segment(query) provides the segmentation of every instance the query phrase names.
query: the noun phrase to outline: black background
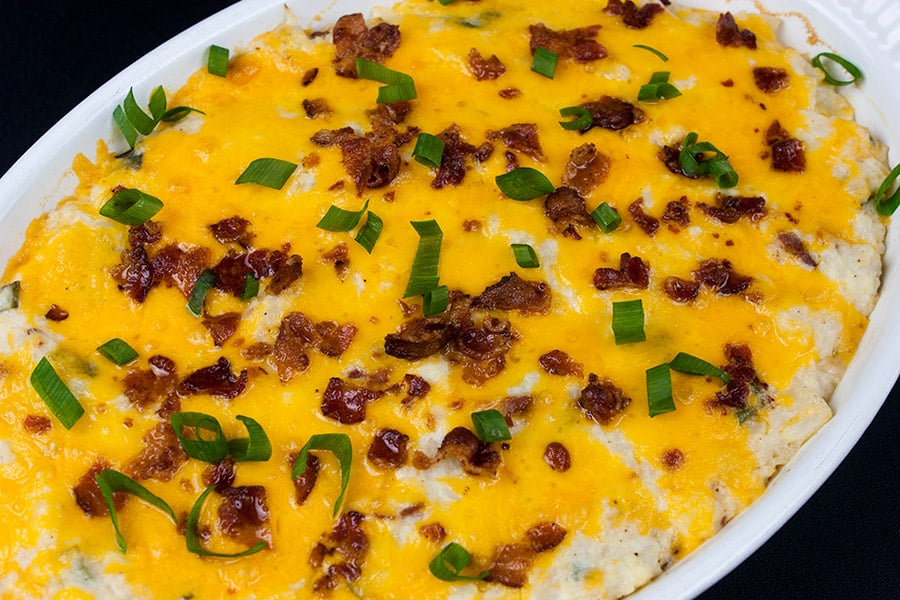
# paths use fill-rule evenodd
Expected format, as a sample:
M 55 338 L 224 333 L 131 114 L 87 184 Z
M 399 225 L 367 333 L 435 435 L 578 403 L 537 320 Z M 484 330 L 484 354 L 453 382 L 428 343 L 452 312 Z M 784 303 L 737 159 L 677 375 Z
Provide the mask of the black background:
M 806 505 L 773 538 L 732 573 L 702 596 L 703 600 L 737 598 L 900 598 L 900 520 L 897 515 L 900 492 L 900 461 L 897 442 L 900 435 L 900 385 L 893 392 L 862 439 L 842 465 Z M 0 173 L 4 173 L 47 129 L 90 93 L 129 64 L 179 32 L 233 2 L 193 0 L 175 3 L 132 2 L 0 0 Z

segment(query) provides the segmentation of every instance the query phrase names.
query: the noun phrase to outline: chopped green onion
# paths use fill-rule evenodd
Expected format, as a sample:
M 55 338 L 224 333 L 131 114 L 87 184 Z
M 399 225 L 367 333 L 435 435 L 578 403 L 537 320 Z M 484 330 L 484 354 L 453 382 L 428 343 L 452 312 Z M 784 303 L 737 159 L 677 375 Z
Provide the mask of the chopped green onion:
M 388 85 L 380 86 L 376 103 L 383 104 L 412 100 L 417 97 L 414 81 L 411 76 L 388 68 L 380 64 L 357 57 L 355 62 L 358 78 L 381 82 Z
M 241 296 L 241 301 L 245 302 L 257 296 L 259 292 L 259 280 L 254 277 L 252 273 L 247 273 L 245 277 L 244 287 Z
M 564 117 L 568 116 L 577 117 L 573 120 L 569 121 L 559 121 L 560 126 L 567 130 L 585 131 L 593 124 L 593 118 L 590 112 L 587 108 L 580 106 L 569 106 L 559 110 L 560 116 Z
M 514 200 L 525 201 L 552 193 L 555 189 L 552 183 L 544 174 L 537 170 L 529 167 L 518 167 L 495 178 L 496 184 L 505 195 Z
M 884 197 L 889 191 L 900 174 L 900 163 L 892 169 L 892 170 L 879 187 L 874 196 L 874 203 L 877 213 L 883 216 L 891 216 L 897 209 L 900 204 L 900 188 L 894 194 L 887 198 Z
M 650 46 L 641 44 L 635 44 L 631 47 L 633 47 L 645 50 L 652 53 L 664 62 L 668 62 L 668 57 L 664 54 L 658 50 Z
M 113 119 L 131 148 L 134 148 L 139 134 L 149 135 L 161 121 L 172 122 L 182 119 L 191 112 L 205 113 L 191 107 L 179 106 L 166 111 L 167 103 L 165 92 L 162 86 L 158 86 L 151 95 L 149 105 L 150 115 L 146 114 L 138 105 L 135 99 L 133 89 L 130 89 L 122 105 L 115 108 L 113 112 Z
M 98 352 L 113 363 L 119 366 L 125 365 L 138 357 L 137 351 L 124 341 L 119 338 L 113 338 L 96 348 Z
M 344 232 L 352 230 L 357 226 L 368 207 L 369 201 L 367 200 L 359 211 L 351 211 L 345 210 L 333 205 L 329 207 L 326 213 L 315 226 L 328 231 L 337 232 Z
M 168 123 L 176 122 L 186 117 L 191 113 L 194 112 L 205 115 L 205 112 L 188 106 L 178 106 L 168 110 L 161 116 L 160 121 Z
M 337 458 L 341 472 L 341 490 L 333 508 L 333 516 L 337 515 L 343 500 L 349 481 L 352 458 L 352 446 L 348 434 L 318 434 L 311 436 L 301 451 L 293 465 L 291 477 L 295 479 L 306 471 L 308 453 L 312 450 L 323 450 L 332 452 Z
M 471 416 L 475 431 L 479 438 L 486 442 L 503 441 L 513 439 L 505 419 L 501 412 L 495 409 L 490 409 L 485 411 L 473 412 Z
M 439 579 L 450 582 L 457 581 L 476 581 L 485 579 L 488 575 L 490 571 L 485 571 L 475 576 L 467 576 L 461 574 L 462 570 L 468 566 L 472 560 L 471 554 L 462 546 L 455 542 L 451 542 L 444 547 L 441 551 L 429 564 L 429 569 L 432 574 Z
M 19 281 L 14 281 L 6 285 L 0 286 L 0 312 L 11 309 L 18 308 L 19 304 L 20 290 L 21 286 Z
M 138 137 L 138 132 L 128 119 L 123 108 L 120 106 L 116 106 L 113 112 L 113 119 L 129 146 L 129 148 L 134 148 Z
M 542 47 L 538 46 L 535 50 L 531 66 L 531 70 L 553 80 L 558 61 L 558 55 L 554 52 Z
M 681 373 L 716 377 L 726 384 L 731 380 L 728 374 L 710 363 L 687 353 L 679 352 L 669 364 L 670 368 Z
M 440 4 L 444 5 L 445 6 L 450 4 L 454 2 L 454 0 L 438 0 Z
M 207 69 L 209 73 L 223 78 L 227 76 L 227 71 L 229 60 L 229 49 L 216 45 L 211 45 L 209 51 Z
M 211 463 L 218 463 L 228 455 L 229 449 L 224 434 L 218 421 L 212 416 L 197 412 L 177 412 L 170 415 L 170 422 L 182 448 L 189 457 Z M 194 432 L 191 437 L 186 437 L 183 432 L 186 427 Z M 204 439 L 204 432 L 211 434 L 213 439 Z
M 359 230 L 354 238 L 357 243 L 359 243 L 370 255 L 383 229 L 383 220 L 377 215 L 370 210 L 367 214 L 366 221 Z
M 112 469 L 104 469 L 94 477 L 106 504 L 114 529 L 117 545 L 121 552 L 125 553 L 127 549 L 127 544 L 120 530 L 117 513 L 114 503 L 113 494 L 117 492 L 125 492 L 133 495 L 164 512 L 172 519 L 173 523 L 177 524 L 178 520 L 172 508 L 161 498 L 151 492 L 139 483 L 122 473 Z
M 591 213 L 591 217 L 604 233 L 610 233 L 617 229 L 621 223 L 622 219 L 618 212 L 606 202 L 603 202 L 594 209 Z
M 446 310 L 449 304 L 449 287 L 441 285 L 433 288 L 423 295 L 423 316 L 430 317 L 442 313 Z
M 644 314 L 641 299 L 631 300 L 632 301 L 613 302 L 613 310 L 612 327 L 616 344 L 620 345 L 638 342 L 642 342 L 646 340 L 644 329 Z
M 249 461 L 266 461 L 272 456 L 272 449 L 270 441 L 268 437 L 260 424 L 252 418 L 240 414 L 235 417 L 244 424 L 248 432 L 248 438 L 238 438 L 227 441 L 228 452 L 236 462 Z
M 677 410 L 673 399 L 671 375 L 669 363 L 664 363 L 646 370 L 646 383 L 648 398 L 649 416 L 652 417 Z
M 205 299 L 208 292 L 215 284 L 217 280 L 215 273 L 211 269 L 206 269 L 200 275 L 194 285 L 187 306 L 188 309 L 194 316 L 199 317 L 203 312 Z
M 415 221 L 409 222 L 420 236 L 416 252 L 410 272 L 408 283 L 403 295 L 403 298 L 424 294 L 436 287 L 439 281 L 438 270 L 443 234 L 441 229 L 435 219 L 426 221 Z
M 681 93 L 673 84 L 669 83 L 670 72 L 654 72 L 651 77 L 648 83 L 641 86 L 637 99 L 643 102 L 654 102 L 665 99 L 666 100 L 672 99 L 681 95 Z
M 67 429 L 71 429 L 84 413 L 84 409 L 66 385 L 60 378 L 49 361 L 43 356 L 29 378 L 31 385 L 57 418 Z
M 236 185 L 250 183 L 256 184 L 279 190 L 282 189 L 287 181 L 296 169 L 297 165 L 288 161 L 272 158 L 259 158 L 252 161 L 235 182 Z
M 442 139 L 436 136 L 423 132 L 419 133 L 415 147 L 412 153 L 413 158 L 422 165 L 433 168 L 439 168 L 441 164 L 444 147 L 444 143 Z
M 148 221 L 162 209 L 163 205 L 162 200 L 133 188 L 126 188 L 115 193 L 100 209 L 99 214 L 123 224 L 131 226 L 141 225 Z
M 511 246 L 517 265 L 523 268 L 536 268 L 540 267 L 539 259 L 534 249 L 529 244 L 511 244 Z
M 739 424 L 742 424 L 751 417 L 755 416 L 758 412 L 758 407 L 754 406 L 744 409 L 740 410 L 735 413 L 738 419 Z
M 812 62 L 813 66 L 823 72 L 825 82 L 834 86 L 843 86 L 850 85 L 857 82 L 863 78 L 863 74 L 860 68 L 848 60 L 834 53 L 828 52 L 823 52 L 813 57 Z M 851 78 L 848 80 L 840 80 L 833 77 L 822 61 L 823 57 L 837 64 L 844 69 Z
M 724 189 L 736 186 L 738 182 L 738 176 L 728 161 L 728 156 L 723 153 L 710 142 L 697 142 L 699 135 L 695 132 L 690 132 L 685 138 L 679 154 L 679 163 L 685 175 L 692 177 L 698 177 L 710 175 L 715 179 L 717 186 Z M 707 153 L 713 153 L 712 157 L 705 158 L 701 155 Z
M 185 529 L 185 537 L 187 550 L 200 556 L 208 557 L 231 558 L 238 558 L 248 556 L 267 548 L 267 543 L 261 540 L 245 551 L 230 554 L 226 553 L 220 553 L 209 551 L 203 548 L 199 533 L 199 521 L 203 505 L 207 497 L 213 490 L 215 486 L 210 486 L 201 494 L 193 506 L 188 516 Z
M 123 107 L 126 117 L 132 125 L 140 134 L 147 135 L 151 133 L 157 124 L 158 120 L 148 115 L 137 105 L 132 88 L 129 91 L 123 103 Z M 159 96 L 158 92 L 162 89 L 161 86 L 156 88 L 151 96 L 150 107 L 152 113 L 159 110 Z M 164 104 L 160 113 L 165 111 Z M 163 103 L 165 103 L 165 97 L 163 93 Z

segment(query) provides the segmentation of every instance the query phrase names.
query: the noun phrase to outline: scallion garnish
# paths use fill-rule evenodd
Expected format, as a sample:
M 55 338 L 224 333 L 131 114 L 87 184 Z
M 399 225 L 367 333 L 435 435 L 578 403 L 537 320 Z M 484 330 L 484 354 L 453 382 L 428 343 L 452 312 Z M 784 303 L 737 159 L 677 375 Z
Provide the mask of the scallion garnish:
M 132 361 L 138 357 L 137 351 L 124 341 L 119 338 L 113 338 L 96 348 L 100 354 L 118 366 L 124 365 Z
M 182 448 L 189 457 L 211 463 L 218 463 L 228 455 L 228 444 L 218 421 L 212 416 L 197 412 L 177 412 L 170 415 L 170 422 Z M 190 437 L 185 435 L 185 428 L 191 432 Z
M 404 298 L 425 294 L 437 286 L 439 281 L 438 270 L 443 233 L 438 223 L 434 220 L 416 221 L 409 222 L 420 236 L 416 252 L 410 272 L 408 283 L 403 295 Z
M 257 296 L 259 292 L 259 280 L 254 277 L 252 273 L 247 273 L 245 277 L 244 286 L 241 296 L 241 301 L 245 302 Z
M 690 132 L 684 139 L 679 155 L 679 163 L 685 175 L 692 177 L 712 176 L 716 182 L 717 186 L 724 189 L 736 186 L 738 182 L 738 176 L 728 161 L 728 156 L 723 153 L 710 142 L 698 142 L 699 135 L 695 132 Z M 703 157 L 708 153 L 713 153 L 712 157 Z
M 417 138 L 416 144 L 412 153 L 413 158 L 422 165 L 433 168 L 439 168 L 441 164 L 444 147 L 444 143 L 442 139 L 431 134 L 420 132 Z
M 60 378 L 47 358 L 43 356 L 29 378 L 31 385 L 57 418 L 67 429 L 71 429 L 84 413 L 84 409 L 74 395 Z
M 612 327 L 616 344 L 620 345 L 638 342 L 642 342 L 646 340 L 644 329 L 644 314 L 641 298 L 636 300 L 613 302 L 613 308 Z
M 273 455 L 270 440 L 260 424 L 252 418 L 241 415 L 235 417 L 244 424 L 248 433 L 248 437 L 232 439 L 227 442 L 228 452 L 236 462 L 266 461 Z
M 446 286 L 436 286 L 423 295 L 423 316 L 430 317 L 442 313 L 446 310 L 449 304 L 449 288 Z
M 367 200 L 359 211 L 350 211 L 331 205 L 317 224 L 316 227 L 329 231 L 336 232 L 344 232 L 352 230 L 357 226 L 368 207 L 369 201 Z
M 529 167 L 518 167 L 495 178 L 496 184 L 505 195 L 514 200 L 525 201 L 552 193 L 555 189 L 552 183 L 544 174 L 537 170 Z
M 167 102 L 165 92 L 162 86 L 158 86 L 151 95 L 148 107 L 150 111 L 149 115 L 139 107 L 134 97 L 133 89 L 130 89 L 122 105 L 115 108 L 113 112 L 113 118 L 132 150 L 136 143 L 138 134 L 149 135 L 161 121 L 166 122 L 172 122 L 180 120 L 192 112 L 205 113 L 192 107 L 180 106 L 167 110 Z
M 229 60 L 229 49 L 216 45 L 211 45 L 209 51 L 207 69 L 210 74 L 222 77 L 227 77 L 227 71 Z
M 668 62 L 668 57 L 664 54 L 658 50 L 650 46 L 641 44 L 634 44 L 633 47 L 645 50 L 652 53 L 664 62 Z
M 651 77 L 648 83 L 641 86 L 637 98 L 641 102 L 655 102 L 659 100 L 667 100 L 672 99 L 681 95 L 681 93 L 673 84 L 669 83 L 670 72 L 654 72 Z
M 599 205 L 591 212 L 591 216 L 600 229 L 605 233 L 610 233 L 618 228 L 622 221 L 621 217 L 615 208 L 604 202 Z
M 205 299 L 208 292 L 216 283 L 217 279 L 215 274 L 211 269 L 206 269 L 201 274 L 195 283 L 191 293 L 187 307 L 192 314 L 197 317 L 201 316 L 203 312 Z
M 126 188 L 118 191 L 100 208 L 99 214 L 128 226 L 138 226 L 148 221 L 162 209 L 163 205 L 162 201 L 155 197 L 133 188 Z
M 568 121 L 559 121 L 560 126 L 567 130 L 581 131 L 586 130 L 593 124 L 593 118 L 590 112 L 587 108 L 580 106 L 569 106 L 559 110 L 560 116 L 567 117 L 575 117 L 575 119 Z
M 681 373 L 716 377 L 726 384 L 730 381 L 729 375 L 717 367 L 706 361 L 684 352 L 679 352 L 669 364 L 670 368 Z
M 553 80 L 558 61 L 558 54 L 543 47 L 537 46 L 535 50 L 531 66 L 531 70 Z
M 337 459 L 341 472 L 341 490 L 333 509 L 333 516 L 337 515 L 343 500 L 349 481 L 352 458 L 352 445 L 348 435 L 335 433 L 331 434 L 318 434 L 311 436 L 300 452 L 292 468 L 292 478 L 298 478 L 306 469 L 308 453 L 312 450 L 322 450 L 332 452 Z
M 267 544 L 265 541 L 261 540 L 248 549 L 244 551 L 236 553 L 220 553 L 209 551 L 203 548 L 199 533 L 199 522 L 203 505 L 208 495 L 214 490 L 214 486 L 210 486 L 200 495 L 191 510 L 186 521 L 185 532 L 185 537 L 187 550 L 200 556 L 208 557 L 231 558 L 239 558 L 254 554 L 266 548 Z
M 813 66 L 823 72 L 825 82 L 834 86 L 844 86 L 853 84 L 861 80 L 863 76 L 861 69 L 848 60 L 834 53 L 828 52 L 823 52 L 813 57 L 812 62 Z M 848 80 L 840 80 L 831 75 L 831 74 L 822 61 L 823 57 L 837 64 L 844 69 L 851 78 Z
M 360 244 L 370 255 L 383 229 L 383 220 L 377 215 L 371 211 L 368 211 L 364 225 L 358 231 L 354 238 L 356 242 Z
M 537 255 L 534 249 L 529 244 L 511 244 L 511 246 L 517 265 L 523 268 L 537 268 L 541 266 Z
M 379 88 L 378 95 L 376 100 L 377 104 L 385 104 L 416 99 L 417 95 L 414 80 L 407 74 L 392 70 L 380 64 L 357 57 L 355 62 L 358 78 L 376 81 L 387 84 Z
M 117 492 L 125 492 L 135 496 L 160 510 L 170 517 L 173 523 L 177 524 L 178 520 L 172 508 L 161 498 L 151 492 L 139 483 L 122 473 L 112 469 L 105 469 L 94 476 L 106 504 L 114 529 L 117 545 L 121 552 L 125 553 L 127 549 L 126 541 L 120 530 L 117 513 L 112 495 Z
M 133 149 L 136 144 L 138 136 L 138 132 L 128 119 L 123 108 L 120 106 L 116 106 L 113 112 L 113 119 L 131 149 Z
M 897 209 L 900 204 L 900 189 L 896 190 L 890 197 L 885 198 L 896 180 L 900 174 L 900 164 L 894 167 L 886 178 L 881 184 L 875 194 L 873 199 L 876 210 L 881 216 L 891 216 Z
M 19 281 L 14 281 L 6 285 L 0 286 L 0 312 L 11 309 L 18 308 L 19 304 L 20 290 L 21 286 Z
M 192 112 L 196 112 L 200 114 L 205 114 L 204 112 L 194 108 L 186 106 L 178 106 L 166 111 L 159 120 L 168 123 L 176 122 L 184 118 Z
M 457 581 L 476 581 L 485 579 L 488 575 L 490 571 L 485 571 L 477 575 L 473 576 L 462 575 L 462 570 L 466 568 L 472 561 L 472 556 L 464 547 L 455 542 L 451 542 L 444 547 L 441 551 L 429 564 L 429 569 L 432 574 L 439 579 L 450 582 Z
M 256 184 L 272 188 L 278 190 L 282 189 L 286 182 L 297 168 L 297 164 L 284 160 L 273 158 L 259 158 L 252 161 L 235 182 L 235 184 L 245 184 L 249 183 Z
M 474 426 L 475 432 L 483 441 L 488 442 L 503 441 L 512 439 L 512 437 L 505 419 L 502 413 L 495 409 L 475 412 L 470 415 Z
M 664 363 L 646 370 L 646 383 L 648 398 L 649 412 L 649 416 L 652 417 L 677 410 L 673 399 L 671 375 L 669 363 Z

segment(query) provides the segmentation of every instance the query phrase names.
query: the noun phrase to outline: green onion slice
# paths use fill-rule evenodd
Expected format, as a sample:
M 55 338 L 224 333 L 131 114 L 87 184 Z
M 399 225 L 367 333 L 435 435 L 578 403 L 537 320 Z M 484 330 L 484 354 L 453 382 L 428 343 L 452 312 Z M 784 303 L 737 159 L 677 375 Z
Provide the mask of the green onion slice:
M 161 116 L 160 121 L 168 123 L 176 122 L 186 117 L 191 113 L 194 112 L 205 115 L 205 112 L 188 106 L 178 106 L 168 110 Z
M 163 205 L 162 200 L 133 188 L 126 188 L 115 193 L 100 209 L 99 214 L 120 223 L 131 226 L 138 226 L 148 221 L 162 209 Z
M 352 457 L 352 447 L 349 435 L 333 433 L 331 434 L 317 434 L 310 437 L 295 461 L 292 470 L 291 478 L 296 478 L 306 470 L 308 453 L 312 450 L 322 450 L 332 452 L 337 458 L 341 472 L 341 490 L 333 508 L 333 516 L 337 516 L 349 482 Z
M 216 45 L 211 45 L 209 49 L 207 68 L 209 73 L 221 77 L 226 77 L 229 60 L 229 49 Z
M 559 110 L 560 116 L 567 117 L 575 117 L 575 119 L 568 121 L 559 121 L 560 126 L 567 130 L 586 131 L 593 123 L 593 118 L 590 112 L 587 108 L 580 106 L 569 106 Z
M 219 422 L 212 416 L 197 412 L 177 412 L 170 415 L 170 422 L 182 448 L 189 457 L 211 463 L 217 463 L 224 459 L 229 453 L 229 448 Z M 185 428 L 192 431 L 191 437 L 185 436 Z
M 266 461 L 273 455 L 270 440 L 260 424 L 252 418 L 241 415 L 235 417 L 244 424 L 248 432 L 249 437 L 232 439 L 227 442 L 228 452 L 236 462 Z
M 178 520 L 172 508 L 161 498 L 153 493 L 136 481 L 118 471 L 111 469 L 105 469 L 94 476 L 108 509 L 115 533 L 117 546 L 121 552 L 125 553 L 127 549 L 127 544 L 120 530 L 117 512 L 114 505 L 113 494 L 117 492 L 125 492 L 133 495 L 162 511 L 170 517 L 173 523 L 177 524 Z
M 669 83 L 670 72 L 654 72 L 647 84 L 642 85 L 639 91 L 637 99 L 643 102 L 655 102 L 659 100 L 667 100 L 672 99 L 681 95 L 681 93 L 673 84 Z
M 555 189 L 552 183 L 544 174 L 537 170 L 529 167 L 518 167 L 495 178 L 496 184 L 505 195 L 514 200 L 525 201 L 552 193 Z
M 200 495 L 190 511 L 186 523 L 185 534 L 186 546 L 189 551 L 200 556 L 208 557 L 231 558 L 238 558 L 248 556 L 267 548 L 267 543 L 261 540 L 245 551 L 230 554 L 226 553 L 220 553 L 209 551 L 203 548 L 199 535 L 199 521 L 203 505 L 207 497 L 213 490 L 215 486 L 210 486 Z
M 124 365 L 132 361 L 138 357 L 137 351 L 124 341 L 119 338 L 113 338 L 96 348 L 100 354 L 118 366 Z
M 677 410 L 673 399 L 671 375 L 669 363 L 664 363 L 646 370 L 646 383 L 648 398 L 649 416 L 652 417 Z
M 57 418 L 67 429 L 71 429 L 84 413 L 84 409 L 74 395 L 60 378 L 47 358 L 43 356 L 29 378 L 31 385 Z
M 417 95 L 414 80 L 407 74 L 392 70 L 377 63 L 356 57 L 355 62 L 358 78 L 376 81 L 386 84 L 379 89 L 376 102 L 382 104 L 413 100 Z
M 429 564 L 429 569 L 432 574 L 439 579 L 450 582 L 457 581 L 476 581 L 485 579 L 490 572 L 485 571 L 475 576 L 467 576 L 461 574 L 462 570 L 466 568 L 472 561 L 472 556 L 464 547 L 455 542 L 451 542 L 444 547 L 441 551 Z
M 416 252 L 410 272 L 408 283 L 403 295 L 404 298 L 424 294 L 437 286 L 439 280 L 438 271 L 443 234 L 441 228 L 435 220 L 415 221 L 409 222 L 420 236 Z
M 359 223 L 369 204 L 368 199 L 359 211 L 350 211 L 331 205 L 324 216 L 320 220 L 317 224 L 316 227 L 329 231 L 336 232 L 345 232 L 354 229 Z
M 591 216 L 600 229 L 605 233 L 610 233 L 617 229 L 623 220 L 617 210 L 604 201 L 591 212 Z
M 679 352 L 669 364 L 670 368 L 681 373 L 716 377 L 726 384 L 730 381 L 729 375 L 722 370 L 708 362 L 699 358 L 684 352 Z
M 14 281 L 6 285 L 0 286 L 0 312 L 11 309 L 19 308 L 19 301 L 21 285 L 19 281 Z
M 505 419 L 501 412 L 495 409 L 489 409 L 489 410 L 474 412 L 471 416 L 475 431 L 479 438 L 486 442 L 503 441 L 513 439 Z
M 612 327 L 616 344 L 620 345 L 638 342 L 642 342 L 646 340 L 644 329 L 644 315 L 641 298 L 634 300 L 618 302 L 613 302 L 613 310 Z
M 541 266 L 537 255 L 534 249 L 529 244 L 511 244 L 511 246 L 517 265 L 523 268 L 537 268 Z
M 259 158 L 252 161 L 235 182 L 235 184 L 245 184 L 249 183 L 256 184 L 272 188 L 278 190 L 282 189 L 286 182 L 297 168 L 297 164 L 284 160 L 273 158 Z
M 254 277 L 252 273 L 247 273 L 245 277 L 244 287 L 241 296 L 241 301 L 245 302 L 257 296 L 259 292 L 259 280 Z
M 137 131 L 128 118 L 124 110 L 121 106 L 116 106 L 113 112 L 113 119 L 129 146 L 129 148 L 133 149 L 137 141 L 138 135 Z
M 357 243 L 359 243 L 370 255 L 383 229 L 383 220 L 377 215 L 370 210 L 367 214 L 366 221 L 359 230 L 354 238 Z
M 650 46 L 641 44 L 634 44 L 632 47 L 641 49 L 649 52 L 653 54 L 657 57 L 664 62 L 668 62 L 668 57 L 664 54 L 658 50 Z
M 679 156 L 679 163 L 685 174 L 691 177 L 697 177 L 711 175 L 715 180 L 718 187 L 725 189 L 736 186 L 739 179 L 737 174 L 728 161 L 728 156 L 723 153 L 710 142 L 698 142 L 699 135 L 695 132 L 690 132 L 684 139 Z M 713 153 L 712 157 L 702 157 L 707 153 Z
M 423 313 L 425 317 L 429 317 L 445 312 L 449 304 L 449 287 L 442 285 L 433 288 L 423 295 Z
M 418 135 L 415 147 L 412 153 L 413 158 L 422 165 L 433 168 L 439 168 L 441 164 L 444 147 L 444 143 L 442 139 L 431 134 L 422 132 Z
M 188 309 L 194 316 L 199 317 L 203 312 L 205 299 L 208 292 L 215 284 L 217 280 L 215 273 L 211 269 L 206 269 L 200 275 L 194 285 L 187 306 Z
M 558 61 L 558 55 L 554 52 L 542 47 L 538 46 L 535 50 L 531 66 L 531 70 L 553 80 Z
M 823 52 L 813 57 L 812 62 L 813 66 L 823 72 L 825 82 L 834 86 L 843 86 L 850 85 L 857 82 L 863 78 L 863 74 L 860 68 L 848 60 L 834 53 L 828 52 Z M 840 80 L 831 75 L 831 74 L 822 61 L 823 58 L 838 64 L 850 76 L 850 80 Z
M 900 174 L 900 163 L 892 169 L 892 170 L 879 187 L 874 196 L 874 202 L 876 210 L 881 216 L 891 216 L 900 205 L 900 189 L 896 190 L 890 197 L 884 198 L 889 191 Z
M 122 105 L 125 115 L 135 130 L 141 134 L 146 135 L 150 134 L 157 125 L 158 119 L 148 115 L 138 106 L 134 96 L 133 89 L 130 89 Z M 162 95 L 162 110 L 160 110 L 159 99 L 159 91 L 163 89 L 160 86 L 152 93 L 150 106 L 151 113 L 159 111 L 160 116 L 165 110 L 165 94 Z

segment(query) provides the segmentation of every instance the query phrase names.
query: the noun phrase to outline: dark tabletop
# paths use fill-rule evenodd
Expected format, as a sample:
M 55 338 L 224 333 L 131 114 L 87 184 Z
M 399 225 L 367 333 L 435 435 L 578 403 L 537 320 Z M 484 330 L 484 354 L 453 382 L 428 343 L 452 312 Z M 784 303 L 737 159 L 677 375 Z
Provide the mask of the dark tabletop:
M 820 600 L 854 598 L 900 598 L 900 520 L 893 512 L 900 507 L 900 454 L 897 443 L 900 436 L 900 386 L 896 387 L 855 449 L 812 499 L 765 545 L 703 596 L 704 600 L 738 598 L 816 598 Z M 0 0 L 0 175 L 49 128 L 90 93 L 129 64 L 179 32 L 233 2 L 204 0 L 189 0 L 179 3 L 76 1 Z

